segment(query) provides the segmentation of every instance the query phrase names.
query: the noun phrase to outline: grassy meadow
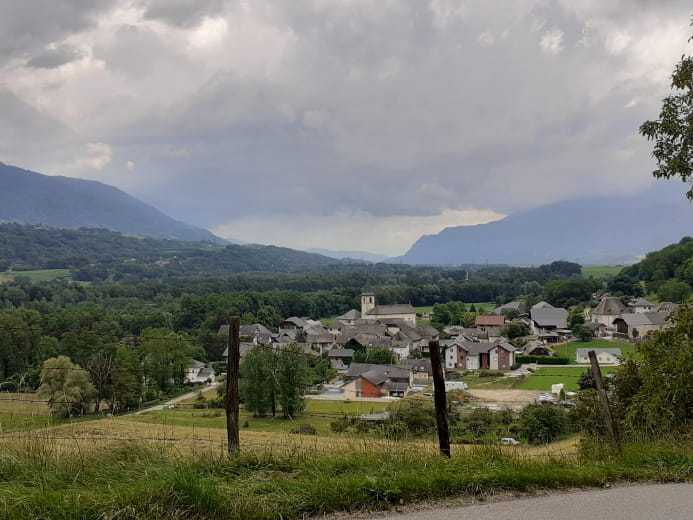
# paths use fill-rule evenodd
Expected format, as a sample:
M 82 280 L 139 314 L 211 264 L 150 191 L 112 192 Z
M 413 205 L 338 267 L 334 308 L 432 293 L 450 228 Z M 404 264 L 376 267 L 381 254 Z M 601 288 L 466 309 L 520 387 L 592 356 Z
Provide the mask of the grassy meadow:
M 15 277 L 27 277 L 33 283 L 57 280 L 60 279 L 67 279 L 71 280 L 71 274 L 69 269 L 47 269 L 45 270 L 10 271 L 7 271 L 0 273 L 0 282 L 7 281 L 11 281 L 15 279 Z
M 582 275 L 585 279 L 591 277 L 595 279 L 600 279 L 606 276 L 615 276 L 622 270 L 624 266 L 582 266 Z
M 608 348 L 619 348 L 624 356 L 633 354 L 635 351 L 635 345 L 627 342 L 604 340 L 599 338 L 586 342 L 576 341 L 572 341 L 552 346 L 557 356 L 567 358 L 570 360 L 570 364 L 577 364 L 576 359 L 576 350 L 579 348 L 595 349 Z
M 242 444 L 240 452 L 230 456 L 223 452 L 223 446 L 196 442 L 197 450 L 186 449 L 172 442 L 137 441 L 85 442 L 79 449 L 74 448 L 80 441 L 65 431 L 65 441 L 44 442 L 39 438 L 0 438 L 0 520 L 115 519 L 141 520 L 176 519 L 299 519 L 337 512 L 388 510 L 394 506 L 456 497 L 462 502 L 508 493 L 530 493 L 554 489 L 600 487 L 607 483 L 638 481 L 661 482 L 690 480 L 693 475 L 693 443 L 627 444 L 621 454 L 603 454 L 599 457 L 580 456 L 575 450 L 563 453 L 545 453 L 536 448 L 492 446 L 454 447 L 451 460 L 437 455 L 434 444 L 373 443 L 320 445 L 313 439 L 260 450 Z M 175 429 L 165 435 L 180 435 Z
M 579 389 L 577 382 L 579 378 L 587 369 L 587 367 L 551 367 L 547 366 L 540 368 L 522 382 L 516 388 L 524 390 L 530 390 L 551 391 L 551 384 L 556 384 L 563 383 L 566 391 L 574 391 Z M 617 367 L 601 367 L 603 375 L 614 371 Z

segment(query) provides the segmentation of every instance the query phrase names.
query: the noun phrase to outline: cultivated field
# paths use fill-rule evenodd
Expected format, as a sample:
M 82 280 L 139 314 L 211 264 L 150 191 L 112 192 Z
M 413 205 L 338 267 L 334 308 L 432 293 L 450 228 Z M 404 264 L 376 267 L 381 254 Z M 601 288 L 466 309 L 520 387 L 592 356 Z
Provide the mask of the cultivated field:
M 70 269 L 47 269 L 45 270 L 36 270 L 4 272 L 0 273 L 0 282 L 14 280 L 15 277 L 28 277 L 32 283 L 47 281 L 51 281 L 59 279 L 71 279 Z

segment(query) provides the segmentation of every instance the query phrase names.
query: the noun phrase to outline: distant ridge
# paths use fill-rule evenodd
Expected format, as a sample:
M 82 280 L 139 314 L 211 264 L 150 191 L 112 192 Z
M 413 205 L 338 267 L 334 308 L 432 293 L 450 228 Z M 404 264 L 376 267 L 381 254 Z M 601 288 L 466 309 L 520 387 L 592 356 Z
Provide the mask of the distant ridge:
M 693 235 L 693 204 L 687 201 L 679 184 L 658 183 L 645 192 L 629 197 L 607 196 L 570 200 L 511 215 L 503 219 L 483 225 L 450 227 L 435 235 L 425 235 L 419 238 L 406 254 L 389 261 L 412 264 L 455 265 L 469 263 L 501 263 L 513 265 L 540 265 L 556 260 L 567 260 L 589 265 L 610 265 L 634 263 L 647 252 L 659 249 L 688 235 Z
M 361 260 L 376 263 L 385 261 L 389 258 L 387 256 L 365 251 L 339 250 L 334 250 L 322 248 L 312 248 L 305 250 L 308 252 L 322 255 L 337 259 L 344 259 Z
M 73 229 L 82 227 L 107 229 L 124 233 L 171 239 L 220 243 L 229 243 L 204 229 L 178 221 L 149 205 L 112 186 L 100 182 L 59 176 L 49 176 L 5 164 L 0 161 L 0 221 Z

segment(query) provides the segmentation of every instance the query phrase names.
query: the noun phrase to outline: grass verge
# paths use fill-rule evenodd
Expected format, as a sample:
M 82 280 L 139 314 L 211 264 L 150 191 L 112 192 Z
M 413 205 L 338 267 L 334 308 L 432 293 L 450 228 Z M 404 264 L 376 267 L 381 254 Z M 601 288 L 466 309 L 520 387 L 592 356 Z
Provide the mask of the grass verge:
M 576 457 L 532 456 L 522 450 L 500 447 L 478 449 L 447 459 L 420 450 L 378 446 L 348 453 L 314 454 L 307 452 L 244 452 L 230 457 L 198 452 L 194 457 L 174 449 L 155 446 L 144 442 L 113 444 L 106 449 L 66 454 L 47 444 L 0 440 L 0 519 L 130 519 L 295 519 L 337 511 L 382 510 L 396 504 L 440 499 L 453 496 L 481 496 L 510 492 L 532 492 L 537 490 L 600 486 L 608 482 L 641 481 L 665 482 L 690 480 L 693 472 L 692 443 L 628 444 L 619 456 L 603 456 L 598 460 Z

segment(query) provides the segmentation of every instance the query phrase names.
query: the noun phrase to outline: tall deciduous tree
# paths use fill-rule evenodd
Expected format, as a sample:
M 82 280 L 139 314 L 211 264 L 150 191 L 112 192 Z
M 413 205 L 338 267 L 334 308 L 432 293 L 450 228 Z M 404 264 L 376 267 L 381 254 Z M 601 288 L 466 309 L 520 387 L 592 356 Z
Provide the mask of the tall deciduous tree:
M 66 355 L 44 361 L 41 373 L 41 385 L 38 392 L 39 398 L 48 399 L 48 404 L 54 414 L 60 416 L 81 415 L 88 412 L 89 402 L 96 396 L 96 391 L 89 379 L 88 373 L 78 365 L 74 364 Z
M 658 119 L 644 122 L 640 128 L 640 133 L 649 140 L 654 141 L 654 148 L 652 154 L 657 163 L 657 168 L 652 173 L 657 178 L 666 178 L 679 177 L 684 182 L 690 183 L 691 187 L 686 194 L 687 198 L 693 201 L 693 57 L 684 55 L 674 69 L 671 82 L 672 94 L 664 98 Z

